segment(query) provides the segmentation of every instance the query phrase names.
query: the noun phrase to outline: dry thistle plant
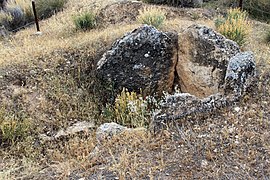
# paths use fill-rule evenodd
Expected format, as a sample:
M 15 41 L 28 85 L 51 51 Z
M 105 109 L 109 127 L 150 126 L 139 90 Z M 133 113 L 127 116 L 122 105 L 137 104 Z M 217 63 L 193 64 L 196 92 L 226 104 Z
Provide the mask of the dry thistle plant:
M 115 105 L 111 107 L 108 107 L 108 111 L 107 114 L 109 114 L 110 118 L 113 118 L 116 122 L 129 127 L 144 127 L 148 125 L 148 119 L 149 113 L 147 110 L 147 103 L 141 96 L 134 92 L 130 92 L 126 89 L 124 88 L 120 94 L 117 97 L 115 101 Z
M 241 10 L 237 8 L 235 9 L 229 9 L 225 18 L 224 19 L 218 18 L 215 22 L 215 23 L 217 30 L 218 31 L 226 37 L 236 42 L 241 46 L 243 46 L 246 42 L 246 40 L 250 32 L 251 26 L 250 22 L 248 20 L 248 16 L 247 12 Z
M 139 17 L 138 15 L 137 20 L 139 23 L 151 25 L 157 28 L 161 28 L 164 23 L 166 19 L 165 12 L 159 8 L 155 8 L 152 7 L 148 8 L 144 8 L 144 9 L 139 11 Z

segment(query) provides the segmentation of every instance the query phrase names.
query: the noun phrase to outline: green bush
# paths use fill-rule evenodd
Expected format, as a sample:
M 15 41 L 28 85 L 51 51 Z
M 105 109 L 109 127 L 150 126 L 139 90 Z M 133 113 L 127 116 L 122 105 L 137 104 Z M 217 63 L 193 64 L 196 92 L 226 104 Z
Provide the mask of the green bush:
M 166 19 L 165 12 L 160 9 L 156 8 L 144 8 L 141 12 L 140 10 L 139 17 L 138 15 L 137 20 L 139 23 L 151 25 L 157 28 L 160 28 L 163 24 Z
M 19 119 L 14 116 L 10 116 L 3 107 L 0 110 L 0 146 L 11 145 L 12 145 L 18 141 L 25 139 L 29 134 L 31 124 L 30 123 L 27 119 Z
M 218 18 L 215 22 L 216 27 L 218 32 L 219 32 L 229 39 L 230 39 L 236 42 L 241 46 L 245 43 L 248 36 L 250 32 L 250 24 L 247 19 L 247 13 L 242 11 L 239 9 L 229 9 L 225 18 Z
M 42 19 L 47 18 L 62 10 L 63 10 L 65 3 L 66 5 L 67 0 L 37 0 L 36 5 L 37 12 L 38 16 Z
M 73 20 L 73 21 L 75 25 L 78 30 L 89 30 L 95 28 L 97 24 L 96 20 L 96 16 L 92 13 L 90 12 L 86 12 L 84 13 L 83 13 L 79 15 L 74 17 Z

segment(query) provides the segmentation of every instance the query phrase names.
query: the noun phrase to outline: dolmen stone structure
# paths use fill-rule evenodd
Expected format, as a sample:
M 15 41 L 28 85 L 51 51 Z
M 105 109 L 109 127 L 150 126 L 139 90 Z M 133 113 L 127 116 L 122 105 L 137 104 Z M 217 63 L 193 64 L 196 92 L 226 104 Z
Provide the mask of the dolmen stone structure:
M 256 67 L 253 52 L 242 52 L 236 42 L 225 38 L 224 36 L 205 26 L 197 25 L 192 25 L 180 33 L 174 33 L 162 32 L 151 26 L 144 25 L 126 34 L 112 45 L 111 49 L 104 53 L 102 58 L 97 62 L 97 77 L 102 81 L 113 85 L 116 90 L 120 92 L 124 87 L 131 91 L 139 92 L 143 91 L 144 95 L 161 95 L 165 91 L 173 94 L 166 97 L 159 110 L 154 113 L 153 120 L 159 122 L 179 119 L 191 115 L 211 112 L 226 106 L 232 102 L 238 101 L 256 81 Z M 181 93 L 173 93 L 175 85 L 179 88 Z

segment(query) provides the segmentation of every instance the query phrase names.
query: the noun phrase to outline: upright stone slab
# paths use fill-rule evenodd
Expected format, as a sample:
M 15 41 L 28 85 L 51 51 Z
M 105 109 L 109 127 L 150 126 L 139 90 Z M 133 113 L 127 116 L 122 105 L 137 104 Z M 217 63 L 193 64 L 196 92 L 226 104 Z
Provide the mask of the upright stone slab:
M 234 42 L 226 38 L 220 34 L 216 32 L 210 28 L 204 26 L 196 25 L 191 26 L 179 35 L 179 59 L 176 68 L 180 81 L 181 92 L 189 93 L 198 97 L 202 98 L 219 92 L 222 90 L 227 66 L 229 61 L 231 57 L 235 56 L 240 50 L 239 46 Z
M 107 51 L 99 61 L 97 65 L 97 78 L 106 83 L 113 86 L 114 90 L 120 92 L 122 88 L 126 88 L 130 91 L 140 92 L 141 89 L 146 94 L 160 94 L 164 91 L 170 92 L 173 88 L 175 67 L 177 60 L 177 41 L 178 39 L 177 34 L 171 33 L 163 33 L 151 26 L 144 25 L 134 30 L 115 42 L 110 50 Z
M 242 96 L 247 90 L 254 82 L 256 78 L 256 66 L 253 53 L 251 52 L 242 52 L 233 57 L 229 62 L 225 78 L 225 93 L 226 95 L 230 95 L 230 94 L 235 96 L 238 97 Z
M 153 121 L 158 124 L 161 122 L 180 119 L 189 116 L 205 115 L 227 106 L 241 99 L 248 89 L 255 84 L 257 78 L 256 73 L 256 66 L 254 57 L 252 52 L 241 52 L 237 44 L 221 35 L 209 28 L 202 26 L 195 25 L 190 27 L 180 35 L 179 50 L 179 58 L 176 69 L 180 80 L 180 86 L 183 93 L 177 93 L 166 96 L 159 109 L 153 114 Z

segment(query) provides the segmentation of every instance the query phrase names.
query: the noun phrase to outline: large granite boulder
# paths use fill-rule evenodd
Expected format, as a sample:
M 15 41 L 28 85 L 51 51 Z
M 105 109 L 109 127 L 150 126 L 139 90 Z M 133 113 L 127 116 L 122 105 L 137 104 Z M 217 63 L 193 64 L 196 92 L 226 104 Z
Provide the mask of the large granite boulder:
M 98 62 L 97 65 L 97 77 L 106 84 L 113 85 L 113 87 L 116 92 L 120 92 L 123 88 L 127 88 L 130 91 L 140 92 L 142 90 L 146 94 L 162 94 L 163 91 L 171 92 L 173 88 L 175 67 L 177 62 L 177 49 L 178 41 L 177 34 L 171 33 L 163 33 L 151 26 L 144 25 L 134 30 L 115 42 L 110 50 L 108 50 Z
M 241 51 L 240 50 L 239 46 L 234 42 L 226 38 L 220 34 L 209 28 L 204 26 L 192 25 L 179 35 L 179 54 L 178 52 L 179 59 L 177 64 L 176 69 L 180 82 L 179 82 L 182 92 L 186 92 L 201 98 L 220 92 L 223 88 L 224 80 L 225 75 L 227 66 L 230 58 L 234 56 Z

